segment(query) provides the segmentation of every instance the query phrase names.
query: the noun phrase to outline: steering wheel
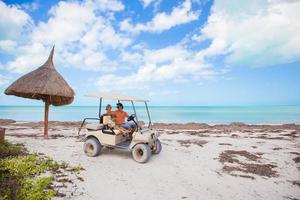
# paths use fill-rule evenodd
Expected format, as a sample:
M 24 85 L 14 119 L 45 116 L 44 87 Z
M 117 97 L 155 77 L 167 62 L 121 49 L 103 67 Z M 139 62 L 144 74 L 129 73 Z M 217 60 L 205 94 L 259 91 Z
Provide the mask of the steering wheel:
M 135 116 L 136 118 L 135 114 L 131 114 L 127 119 L 127 121 L 134 121 L 135 123 Z
M 137 129 L 138 127 L 138 125 L 135 119 L 136 117 L 136 115 L 135 114 L 131 114 L 127 119 L 127 121 L 133 121 L 135 123 L 136 127 Z

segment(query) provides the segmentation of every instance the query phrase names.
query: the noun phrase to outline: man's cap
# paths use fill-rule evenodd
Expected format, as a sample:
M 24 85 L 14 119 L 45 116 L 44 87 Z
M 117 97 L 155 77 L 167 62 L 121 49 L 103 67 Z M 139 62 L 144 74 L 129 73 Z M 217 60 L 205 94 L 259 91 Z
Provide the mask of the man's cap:
M 123 109 L 123 104 L 119 102 L 120 103 L 115 104 L 118 106 L 121 106 Z

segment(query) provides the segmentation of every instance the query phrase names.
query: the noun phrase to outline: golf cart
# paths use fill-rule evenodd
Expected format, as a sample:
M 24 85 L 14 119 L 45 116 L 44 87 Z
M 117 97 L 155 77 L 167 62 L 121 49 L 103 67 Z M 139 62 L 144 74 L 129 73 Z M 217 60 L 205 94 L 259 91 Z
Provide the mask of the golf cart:
M 98 98 L 100 100 L 99 107 L 99 118 L 85 118 L 82 122 L 80 129 L 79 127 L 78 135 L 79 135 L 84 126 L 88 133 L 84 137 L 84 151 L 87 156 L 94 157 L 99 155 L 103 146 L 112 149 L 120 149 L 132 152 L 133 159 L 137 162 L 144 163 L 148 161 L 152 154 L 159 154 L 162 148 L 161 144 L 158 138 L 159 134 L 151 128 L 152 125 L 150 116 L 148 106 L 147 104 L 148 100 L 141 99 L 133 97 L 121 95 L 117 95 L 108 93 L 95 93 L 86 95 L 86 96 Z M 127 121 L 133 121 L 136 126 L 136 128 L 129 131 L 122 131 L 115 127 L 111 116 L 107 116 L 101 115 L 102 100 L 109 100 L 124 101 L 131 102 L 134 113 L 127 118 Z M 145 105 L 148 117 L 149 123 L 145 126 L 141 126 L 138 120 L 135 107 L 134 102 L 143 102 Z M 89 120 L 96 120 L 97 123 L 85 123 Z

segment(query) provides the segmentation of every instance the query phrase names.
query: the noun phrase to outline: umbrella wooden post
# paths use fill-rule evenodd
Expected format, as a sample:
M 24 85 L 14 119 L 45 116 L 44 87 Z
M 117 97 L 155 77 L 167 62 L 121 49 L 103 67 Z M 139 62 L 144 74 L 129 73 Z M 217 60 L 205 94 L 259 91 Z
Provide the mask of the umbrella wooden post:
M 49 107 L 49 103 L 47 99 L 45 102 L 45 106 L 44 121 L 44 138 L 47 139 L 48 139 L 48 119 Z

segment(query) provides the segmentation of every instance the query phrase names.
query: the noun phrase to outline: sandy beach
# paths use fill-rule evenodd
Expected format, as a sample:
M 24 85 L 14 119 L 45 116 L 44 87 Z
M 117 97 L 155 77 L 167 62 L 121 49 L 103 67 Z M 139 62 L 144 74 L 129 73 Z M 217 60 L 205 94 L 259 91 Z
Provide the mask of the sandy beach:
M 85 155 L 83 151 L 83 143 L 78 136 L 77 132 L 81 122 L 49 122 L 49 140 L 43 139 L 43 122 L 16 122 L 12 120 L 0 120 L 0 126 L 6 128 L 6 140 L 13 143 L 22 143 L 31 152 L 47 155 L 57 161 L 84 168 L 78 176 L 70 176 L 72 183 L 66 187 L 60 188 L 59 184 L 54 184 L 60 192 L 67 195 L 63 197 L 57 197 L 57 199 L 157 199 L 261 199 L 300 199 L 300 125 L 291 124 L 281 125 L 248 125 L 240 123 L 234 123 L 227 125 L 212 125 L 195 123 L 183 124 L 154 124 L 154 128 L 161 133 L 160 139 L 163 146 L 162 152 L 158 155 L 153 155 L 147 164 L 136 163 L 129 152 L 104 148 L 100 156 L 92 158 Z

